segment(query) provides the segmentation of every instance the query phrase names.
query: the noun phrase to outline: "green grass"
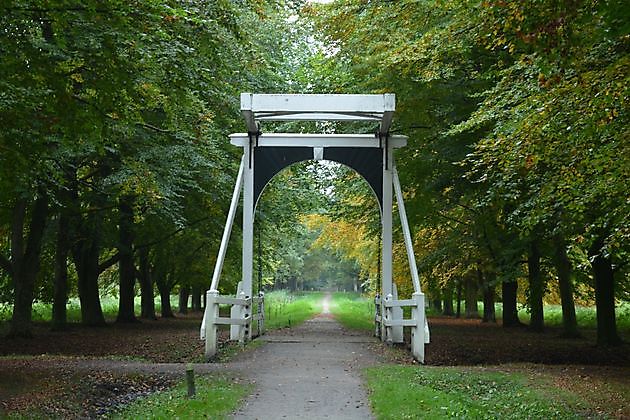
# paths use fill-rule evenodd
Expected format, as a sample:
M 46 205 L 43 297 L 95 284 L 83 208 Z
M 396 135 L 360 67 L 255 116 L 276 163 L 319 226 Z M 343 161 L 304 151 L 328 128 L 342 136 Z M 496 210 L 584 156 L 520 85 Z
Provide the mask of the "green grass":
M 368 330 L 373 329 L 374 309 L 373 300 L 357 293 L 346 293 L 341 292 L 333 294 L 333 303 L 330 310 L 344 326 L 355 329 Z M 579 328 L 596 328 L 596 314 L 595 307 L 586 307 L 580 306 L 575 308 Z M 619 331 L 630 331 L 630 302 L 621 302 L 616 308 L 617 327 Z M 544 305 L 545 326 L 562 327 L 562 310 L 560 305 Z M 520 308 L 518 317 L 525 323 L 529 322 L 530 316 L 526 308 Z M 496 319 L 501 319 L 502 313 L 502 303 L 495 303 Z M 479 302 L 479 316 L 483 316 L 483 305 Z M 427 309 L 427 315 L 439 315 L 433 310 Z M 405 319 L 410 317 L 408 308 L 405 308 Z M 464 303 L 462 301 L 462 312 Z
M 300 294 L 292 294 L 285 291 L 276 291 L 265 294 L 265 329 L 273 329 L 296 326 L 315 315 L 321 311 L 321 302 L 323 294 L 319 292 L 311 292 Z
M 52 317 L 52 303 L 34 302 L 32 312 L 32 320 L 38 322 L 50 322 Z M 103 313 L 106 319 L 111 321 L 116 318 L 118 310 L 118 297 L 108 296 L 101 296 L 100 300 Z M 80 300 L 75 297 L 68 300 L 67 309 L 67 316 L 68 322 L 72 322 L 77 323 L 81 322 Z M 6 304 L 0 304 L 0 321 L 10 321 L 12 312 L 12 305 Z M 140 303 L 140 297 L 136 296 L 134 303 L 135 312 L 139 316 L 141 312 Z M 171 295 L 171 305 L 175 311 L 178 306 L 178 295 Z M 156 312 L 160 312 L 161 305 L 159 297 L 155 297 Z
M 195 381 L 197 395 L 193 398 L 187 398 L 187 388 L 184 382 L 169 390 L 156 393 L 125 406 L 109 418 L 115 419 L 162 419 L 185 418 L 211 418 L 215 419 L 226 418 L 238 407 L 240 401 L 249 393 L 251 386 L 220 377 L 198 376 Z
M 330 308 L 331 312 L 340 323 L 346 327 L 351 329 L 366 330 L 374 330 L 374 300 L 363 297 L 357 293 L 349 293 L 339 292 L 333 294 L 333 300 Z
M 455 418 L 492 418 L 511 419 L 534 418 L 546 419 L 557 418 L 579 418 L 577 412 L 581 410 L 575 397 L 552 387 L 541 380 L 533 382 L 520 373 L 486 372 L 470 369 L 437 367 L 399 366 L 380 366 L 366 369 L 370 401 L 377 419 L 398 419 L 411 418 L 432 419 Z

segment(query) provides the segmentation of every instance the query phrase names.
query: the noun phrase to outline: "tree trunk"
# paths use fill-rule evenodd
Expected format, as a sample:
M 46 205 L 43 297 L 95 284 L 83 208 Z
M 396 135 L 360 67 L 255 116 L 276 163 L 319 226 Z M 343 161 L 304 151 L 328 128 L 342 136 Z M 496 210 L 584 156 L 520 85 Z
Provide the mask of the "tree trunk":
M 460 318 L 461 316 L 461 310 L 462 290 L 462 280 L 457 281 L 457 297 L 456 314 L 456 318 Z
M 102 310 L 100 299 L 98 283 L 99 271 L 99 250 L 98 239 L 94 237 L 92 238 L 84 238 L 73 248 L 73 257 L 78 279 L 78 289 L 81 308 L 82 324 L 90 326 L 102 326 L 106 325 L 105 319 Z
M 67 266 L 70 247 L 68 229 L 69 227 L 68 216 L 62 213 L 59 216 L 56 246 L 55 259 L 55 273 L 53 293 L 52 320 L 52 330 L 62 330 L 66 328 L 67 324 L 67 310 L 68 288 L 68 270 Z
M 436 312 L 441 312 L 442 310 L 442 303 L 441 299 L 437 298 L 439 299 L 432 299 L 431 304 L 431 305 Z
M 195 312 L 200 312 L 201 310 L 201 289 L 198 287 L 193 287 L 192 290 L 192 311 Z
M 494 302 L 495 302 L 495 291 L 493 285 L 485 285 L 483 295 L 484 300 L 483 322 L 489 322 L 496 323 L 496 318 Z
M 533 240 L 530 244 L 530 250 L 527 262 L 528 268 L 529 290 L 529 303 L 531 312 L 530 329 L 536 332 L 542 332 L 544 329 L 544 318 L 543 303 L 544 285 L 540 268 L 540 252 L 536 240 Z
M 465 279 L 465 293 L 466 297 L 465 302 L 465 314 L 466 318 L 479 318 L 478 304 L 477 300 L 478 294 L 478 285 L 474 277 L 468 275 Z
M 502 282 L 502 323 L 503 327 L 515 327 L 523 325 L 518 317 L 517 299 L 518 289 L 518 285 L 517 281 Z
M 451 287 L 447 287 L 443 292 L 443 315 L 449 316 L 453 316 L 454 314 L 453 303 L 453 291 Z
M 614 284 L 614 274 L 610 258 L 605 256 L 602 249 L 604 245 L 603 239 L 598 239 L 589 250 L 589 255 L 592 262 L 593 272 L 595 283 L 596 316 L 597 320 L 597 341 L 599 345 L 610 346 L 621 345 L 621 340 L 617 332 L 615 309 Z
M 146 247 L 139 250 L 139 281 L 141 292 L 141 318 L 145 319 L 156 320 L 154 297 L 153 279 L 151 273 L 149 259 L 149 251 Z
M 48 213 L 48 201 L 46 197 L 41 196 L 36 199 L 32 210 L 26 243 L 24 248 L 24 220 L 26 216 L 26 200 L 19 200 L 15 205 L 11 229 L 11 252 L 12 278 L 14 285 L 14 301 L 13 312 L 9 337 L 32 337 L 31 327 L 32 307 L 35 282 L 40 266 L 41 247 Z
M 187 286 L 180 286 L 179 297 L 179 313 L 183 314 L 187 314 L 188 312 L 188 301 L 190 293 L 189 287 Z
M 172 310 L 170 298 L 171 293 L 173 284 L 166 272 L 162 270 L 156 270 L 155 274 L 156 284 L 160 295 L 161 309 L 160 308 L 162 318 L 174 318 L 174 314 Z
M 566 251 L 566 245 L 564 239 L 560 237 L 556 237 L 554 241 L 555 255 L 555 264 L 559 282 L 559 286 L 561 299 L 564 336 L 574 338 L 581 337 L 577 327 L 577 323 L 573 293 L 572 270 L 571 262 L 568 257 Z
M 120 282 L 119 293 L 119 303 L 118 314 L 116 322 L 121 323 L 128 323 L 137 322 L 134 310 L 134 301 L 135 293 L 134 289 L 135 281 L 135 269 L 133 251 L 133 210 L 130 197 L 121 198 L 119 205 L 119 243 L 118 248 L 120 256 L 119 265 L 119 278 Z

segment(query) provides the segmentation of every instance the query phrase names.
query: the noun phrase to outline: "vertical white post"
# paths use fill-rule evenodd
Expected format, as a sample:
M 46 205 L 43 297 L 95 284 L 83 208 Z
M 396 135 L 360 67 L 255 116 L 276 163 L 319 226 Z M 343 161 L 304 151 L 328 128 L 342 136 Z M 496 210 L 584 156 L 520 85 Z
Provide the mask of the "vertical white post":
M 392 308 L 388 306 L 384 305 L 384 315 L 383 330 L 385 331 L 384 336 L 385 337 L 383 341 L 387 342 L 388 344 L 392 344 L 392 328 L 389 324 L 392 320 Z M 385 298 L 385 302 L 387 303 L 391 302 L 393 298 L 392 294 L 388 294 Z
M 412 319 L 415 321 L 411 331 L 411 350 L 414 357 L 417 360 L 421 363 L 424 363 L 424 347 L 425 341 L 424 337 L 426 320 L 425 319 L 425 298 L 423 293 L 416 292 L 411 296 L 414 301 L 414 305 L 412 308 Z
M 239 338 L 238 336 L 239 343 L 244 344 L 247 340 L 251 340 L 251 323 L 248 325 L 241 326 L 239 330 Z M 250 313 L 250 304 L 244 303 L 243 305 L 239 305 L 239 310 L 238 314 L 240 319 L 244 319 L 248 317 Z M 246 298 L 245 292 L 241 291 L 237 297 L 242 300 L 246 302 L 249 300 L 251 302 L 251 298 Z
M 392 165 L 393 161 L 392 156 L 392 150 L 386 141 L 383 148 L 383 164 L 382 219 L 382 285 L 381 296 L 388 298 L 392 293 L 392 280 L 393 276 L 392 265 L 392 219 L 393 203 L 392 190 L 393 182 Z M 381 328 L 381 340 L 387 340 L 386 331 L 389 328 Z
M 241 341 L 243 325 L 230 325 L 230 340 L 235 341 Z M 235 319 L 238 318 L 242 318 L 242 306 L 237 304 L 231 306 L 230 313 L 230 317 Z M 241 297 L 242 287 L 242 281 L 238 283 L 237 288 L 235 296 L 237 297 Z
M 253 148 L 248 145 L 244 149 L 244 168 L 243 201 L 243 233 L 242 256 L 242 275 L 243 291 L 246 298 L 252 298 L 253 260 L 253 233 L 254 211 L 254 187 L 253 183 L 254 179 L 254 165 Z M 246 340 L 251 339 L 251 322 L 244 326 L 245 331 L 244 335 Z
M 216 354 L 217 348 L 217 326 L 215 322 L 219 315 L 219 306 L 216 302 L 216 299 L 219 295 L 218 291 L 214 290 L 208 290 L 206 296 L 205 330 L 205 356 L 207 360 Z

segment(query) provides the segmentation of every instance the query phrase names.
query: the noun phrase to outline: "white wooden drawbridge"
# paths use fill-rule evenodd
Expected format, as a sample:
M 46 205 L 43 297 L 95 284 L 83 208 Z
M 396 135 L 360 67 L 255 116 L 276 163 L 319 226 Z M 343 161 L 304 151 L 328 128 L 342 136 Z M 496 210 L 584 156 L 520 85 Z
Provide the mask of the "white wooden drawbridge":
M 241 98 L 241 111 L 246 120 L 248 132 L 230 135 L 231 144 L 244 149 L 210 288 L 207 292 L 206 307 L 201 329 L 201 338 L 206 340 L 205 354 L 208 359 L 217 353 L 217 325 L 231 325 L 231 339 L 244 342 L 252 339 L 252 322 L 257 321 L 259 335 L 264 333 L 264 294 L 253 297 L 253 234 L 255 206 L 265 186 L 278 172 L 294 163 L 307 160 L 330 160 L 349 166 L 365 178 L 379 201 L 382 225 L 382 287 L 376 298 L 375 333 L 381 340 L 392 343 L 403 343 L 403 327 L 411 327 L 411 348 L 414 358 L 424 363 L 424 344 L 429 342 L 429 333 L 425 315 L 425 298 L 421 288 L 399 180 L 395 165 L 394 150 L 407 146 L 407 137 L 389 134 L 395 106 L 395 94 L 367 95 L 349 95 L 327 94 L 322 95 L 262 94 L 242 93 Z M 372 121 L 380 123 L 376 134 L 324 134 L 260 133 L 260 121 Z M 243 193 L 243 218 L 242 277 L 236 296 L 220 296 L 218 290 L 219 281 L 229 239 L 242 189 Z M 392 229 L 394 192 L 396 197 L 414 290 L 411 299 L 399 300 L 392 274 Z M 230 317 L 219 317 L 219 304 L 232 305 Z M 411 307 L 411 319 L 403 319 L 403 307 Z

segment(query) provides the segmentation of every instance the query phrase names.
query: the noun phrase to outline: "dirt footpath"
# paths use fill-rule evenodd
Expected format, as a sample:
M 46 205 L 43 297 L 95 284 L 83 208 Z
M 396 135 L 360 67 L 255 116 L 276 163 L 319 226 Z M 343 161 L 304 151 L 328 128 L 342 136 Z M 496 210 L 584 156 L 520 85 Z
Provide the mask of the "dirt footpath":
M 364 333 L 357 333 L 346 330 L 328 314 L 324 304 L 325 312 L 295 328 L 274 331 L 263 337 L 264 345 L 239 357 L 234 364 L 255 383 L 255 391 L 235 414 L 236 419 L 326 418 L 343 419 L 373 419 L 360 372 L 361 368 L 379 363 L 379 358 L 372 349 L 376 340 Z

